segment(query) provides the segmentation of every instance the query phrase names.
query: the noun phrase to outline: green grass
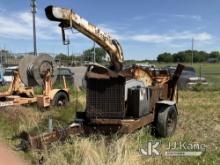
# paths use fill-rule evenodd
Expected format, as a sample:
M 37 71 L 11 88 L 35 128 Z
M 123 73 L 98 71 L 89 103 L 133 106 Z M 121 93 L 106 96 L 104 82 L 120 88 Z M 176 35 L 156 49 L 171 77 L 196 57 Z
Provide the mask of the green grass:
M 107 164 L 113 165 L 126 164 L 166 164 L 183 164 L 181 165 L 190 164 L 220 164 L 220 149 L 219 151 L 220 143 L 220 109 L 219 111 L 220 103 L 218 100 L 220 99 L 220 91 L 212 92 L 202 92 L 182 91 L 180 94 L 180 102 L 178 106 L 179 110 L 179 116 L 177 129 L 174 135 L 170 138 L 158 139 L 162 141 L 162 150 L 166 147 L 168 142 L 180 141 L 190 143 L 198 143 L 206 145 L 206 150 L 203 156 L 197 157 L 149 157 L 141 156 L 139 152 L 140 147 L 143 147 L 148 140 L 155 140 L 157 139 L 149 134 L 149 127 L 144 128 L 132 134 L 122 135 L 124 136 L 115 135 L 111 138 L 100 135 L 94 135 L 87 137 L 74 137 L 63 144 L 59 143 L 54 143 L 51 148 L 43 151 L 40 155 L 36 152 L 32 152 L 36 161 L 43 155 L 45 159 L 45 164 L 55 164 L 59 161 L 59 164 L 96 164 L 100 165 Z
M 220 164 L 220 149 L 219 151 L 220 143 L 220 109 L 219 111 L 220 103 L 218 100 L 220 99 L 220 91 L 212 92 L 202 92 L 182 91 L 180 94 L 180 102 L 178 106 L 179 110 L 179 116 L 177 129 L 174 135 L 170 138 L 158 139 L 162 141 L 162 150 L 166 147 L 168 142 L 180 141 L 190 143 L 198 143 L 206 145 L 206 151 L 203 156 L 197 157 L 150 157 L 140 156 L 139 149 L 145 145 L 148 140 L 159 140 L 149 134 L 149 127 L 146 127 L 132 134 L 127 134 L 122 136 L 114 135 L 110 138 L 108 136 L 98 135 L 92 135 L 88 137 L 73 137 L 64 143 L 55 143 L 50 147 L 40 152 L 38 151 L 32 151 L 28 153 L 30 158 L 36 163 L 44 156 L 44 164 L 85 164 L 89 165 L 91 164 L 102 165 L 106 164 L 110 165 L 149 164 L 178 164 L 182 165 L 189 164 L 211 164 Z
M 23 131 L 26 131 L 30 133 L 36 134 L 40 134 L 48 131 L 48 119 L 51 118 L 53 119 L 53 127 L 58 128 L 65 127 L 73 121 L 75 117 L 75 110 L 84 110 L 85 101 L 84 97 L 85 93 L 83 90 L 79 92 L 74 89 L 71 89 L 71 93 L 70 98 L 71 102 L 67 107 L 63 108 L 56 107 L 52 107 L 48 109 L 43 109 L 45 108 L 40 109 L 35 105 L 19 106 L 13 107 L 9 107 L 1 108 L 0 115 L 0 140 L 4 141 L 10 145 L 14 150 L 16 145 L 18 145 L 20 141 L 18 138 L 19 134 Z M 36 159 L 31 152 L 27 153 L 20 152 L 20 155 L 26 159 L 32 160 Z M 3 91 L 7 90 L 7 86 L 3 86 L 0 90 Z M 37 92 L 41 90 L 40 88 L 35 88 Z
M 204 91 L 207 90 L 211 91 L 210 90 L 214 91 L 216 90 L 220 90 L 220 63 L 213 64 L 207 63 L 197 63 L 193 64 L 193 66 L 195 69 L 198 77 L 201 73 L 201 76 L 206 78 L 209 84 L 204 86 L 202 86 L 202 88 Z M 154 64 L 161 67 L 170 66 L 175 66 L 178 64 L 174 63 L 159 63 L 161 64 L 156 63 Z M 188 63 L 184 63 L 184 65 L 189 66 L 191 66 L 192 65 Z
M 206 64 L 194 64 L 193 66 L 196 70 L 198 75 L 200 75 L 201 72 L 201 76 L 205 77 L 208 80 L 209 84 L 207 88 L 204 89 L 211 89 L 209 90 L 213 89 L 212 90 L 220 89 L 220 63 L 214 64 L 210 64 L 204 63 Z

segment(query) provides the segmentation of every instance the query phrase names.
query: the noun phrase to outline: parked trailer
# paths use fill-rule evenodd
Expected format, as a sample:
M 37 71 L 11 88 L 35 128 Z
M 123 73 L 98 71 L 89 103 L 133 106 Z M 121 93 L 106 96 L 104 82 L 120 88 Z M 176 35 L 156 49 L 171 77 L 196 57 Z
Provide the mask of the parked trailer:
M 134 131 L 150 123 L 154 124 L 157 135 L 164 137 L 172 135 L 175 129 L 177 120 L 177 109 L 176 105 L 177 97 L 177 90 L 176 85 L 184 66 L 179 64 L 173 76 L 161 71 L 159 75 L 155 74 L 149 69 L 144 69 L 138 66 L 123 70 L 123 65 L 124 57 L 122 48 L 119 42 L 97 27 L 81 17 L 70 9 L 51 6 L 48 6 L 45 10 L 46 15 L 49 20 L 59 22 L 62 32 L 63 43 L 66 44 L 65 30 L 73 28 L 77 30 L 97 43 L 107 52 L 111 60 L 110 66 L 107 68 L 98 64 L 90 64 L 85 75 L 86 83 L 86 109 L 84 113 L 78 113 L 75 122 L 66 128 L 54 130 L 50 133 L 44 133 L 41 135 L 31 135 L 27 133 L 23 133 L 21 136 L 22 139 L 21 148 L 25 149 L 32 148 L 42 148 L 44 144 L 49 144 L 58 140 L 63 140 L 71 134 L 85 134 L 93 132 L 110 133 L 114 132 L 129 133 Z M 134 81 L 128 85 L 128 80 Z M 140 84 L 141 81 L 143 85 Z
M 101 78 L 96 74 L 89 74 L 93 73 L 88 70 L 86 75 L 87 79 L 87 85 L 86 108 L 85 112 L 77 112 L 75 122 L 65 128 L 55 129 L 51 132 L 44 133 L 40 135 L 32 135 L 26 132 L 21 133 L 21 137 L 22 141 L 19 147 L 24 150 L 34 148 L 41 148 L 56 141 L 62 141 L 71 135 L 81 135 L 99 132 L 104 134 L 121 133 L 131 133 L 149 124 L 154 125 L 155 135 L 163 137 L 171 136 L 175 130 L 177 122 L 177 116 L 178 112 L 175 100 L 173 96 L 176 88 L 176 84 L 183 68 L 183 65 L 178 65 L 177 69 L 173 77 L 167 82 L 170 85 L 143 87 L 145 86 L 135 86 L 129 89 L 134 93 L 128 94 L 127 101 L 123 95 L 126 81 L 126 79 L 121 75 L 102 74 Z M 134 98 L 137 96 L 139 97 L 132 102 L 137 106 L 130 107 L 128 102 L 130 98 Z M 110 79 L 106 79 L 106 75 L 108 75 Z M 97 79 L 98 77 L 102 79 Z
M 69 91 L 66 85 L 65 79 L 63 76 L 63 84 L 64 84 L 62 89 L 56 89 L 52 86 L 55 81 L 57 76 L 57 71 L 56 73 L 57 68 L 53 58 L 48 55 L 43 55 L 37 56 L 29 55 L 26 56 L 20 61 L 18 69 L 14 71 L 13 79 L 9 86 L 7 91 L 0 93 L 0 107 L 14 106 L 28 104 L 36 103 L 40 107 L 49 107 L 50 105 L 57 106 L 62 106 L 66 105 L 69 101 Z M 35 95 L 33 88 L 35 86 L 40 86 L 44 89 L 41 95 Z

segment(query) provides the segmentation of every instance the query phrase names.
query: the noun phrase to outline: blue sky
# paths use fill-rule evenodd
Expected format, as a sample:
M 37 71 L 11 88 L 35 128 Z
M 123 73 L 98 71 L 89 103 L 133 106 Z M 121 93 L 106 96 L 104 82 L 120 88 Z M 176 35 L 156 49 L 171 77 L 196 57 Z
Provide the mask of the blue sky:
M 70 8 L 86 19 L 114 37 L 119 40 L 122 45 L 126 59 L 155 59 L 159 53 L 168 52 L 175 52 L 192 48 L 191 47 L 192 36 L 195 41 L 195 49 L 209 51 L 220 50 L 220 27 L 219 14 L 220 0 L 138 0 L 134 1 L 130 0 L 111 0 L 111 1 L 97 0 L 37 0 L 38 9 L 37 12 L 37 44 L 38 52 L 59 53 L 61 52 L 66 53 L 66 47 L 62 45 L 60 30 L 56 22 L 51 22 L 45 17 L 44 8 L 49 5 L 65 7 Z M 30 0 L 0 0 L 0 48 L 4 47 L 14 52 L 27 52 L 32 51 L 32 23 L 30 9 Z M 92 47 L 93 43 L 90 39 L 78 34 L 73 34 L 69 36 L 71 40 L 70 51 L 74 53 L 79 53 L 88 48 Z

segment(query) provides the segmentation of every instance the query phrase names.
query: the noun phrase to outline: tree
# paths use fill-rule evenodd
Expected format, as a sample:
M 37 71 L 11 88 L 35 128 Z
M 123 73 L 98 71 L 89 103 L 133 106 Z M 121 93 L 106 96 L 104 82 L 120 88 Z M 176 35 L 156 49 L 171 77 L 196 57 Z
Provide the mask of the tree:
M 212 51 L 209 55 L 209 58 L 216 59 L 216 61 L 220 61 L 220 52 L 216 51 Z
M 69 56 L 65 54 L 61 53 L 57 55 L 56 55 L 55 59 L 58 60 L 64 60 L 73 61 L 71 60 L 76 61 L 80 61 L 81 57 L 82 56 L 76 56 L 73 54 L 70 56 Z
M 183 51 L 173 54 L 174 62 L 191 62 L 192 52 L 189 50 L 185 50 L 187 51 Z
M 55 58 L 57 60 L 68 60 L 68 56 L 62 53 L 58 54 Z
M 103 62 L 106 55 L 106 51 L 104 49 L 100 48 L 95 48 L 95 60 L 97 63 L 101 63 Z M 92 48 L 90 49 L 88 49 L 83 52 L 84 60 L 87 61 L 93 61 L 94 51 L 94 49 Z
M 220 61 L 220 53 L 216 51 L 212 52 L 209 55 L 208 53 L 204 51 L 200 51 L 194 50 L 193 53 L 193 57 L 192 54 L 192 50 L 184 50 L 186 51 L 181 51 L 173 54 L 167 53 L 163 53 L 159 55 L 158 54 L 157 60 L 160 62 L 192 62 L 192 56 L 193 58 L 193 62 L 204 62 L 211 58 L 212 59 L 218 59 L 216 60 Z
M 199 53 L 202 57 L 203 59 L 204 60 L 200 62 L 204 62 L 208 60 L 209 56 L 209 54 L 207 52 L 203 51 L 199 51 Z
M 193 62 L 202 62 L 207 61 L 208 57 L 208 53 L 207 53 L 203 51 L 194 51 L 193 54 Z
M 173 62 L 173 57 L 171 53 L 165 53 L 167 52 L 163 53 L 159 55 L 158 56 L 157 58 L 158 62 Z

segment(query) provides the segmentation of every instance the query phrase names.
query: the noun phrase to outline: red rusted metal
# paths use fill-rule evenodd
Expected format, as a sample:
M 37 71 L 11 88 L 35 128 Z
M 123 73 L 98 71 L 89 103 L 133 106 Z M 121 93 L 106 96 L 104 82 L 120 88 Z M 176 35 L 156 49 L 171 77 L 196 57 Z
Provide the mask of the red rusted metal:
M 31 136 L 28 134 L 24 134 L 24 138 L 29 146 L 35 148 L 42 148 L 44 144 L 49 144 L 58 140 L 64 140 L 71 134 L 81 134 L 99 131 L 107 133 L 117 131 L 123 133 L 129 133 L 154 121 L 156 105 L 158 101 L 165 100 L 175 100 L 176 84 L 178 79 L 183 69 L 183 65 L 178 65 L 177 70 L 172 77 L 166 70 L 159 70 L 159 74 L 156 74 L 155 70 L 151 70 L 151 68 L 145 68 L 137 66 L 133 66 L 126 70 L 122 71 L 123 58 L 123 52 L 121 47 L 117 40 L 112 39 L 109 35 L 103 32 L 98 28 L 82 18 L 71 10 L 63 8 L 48 6 L 45 10 L 47 17 L 52 21 L 56 21 L 60 22 L 59 26 L 62 28 L 63 34 L 63 40 L 65 41 L 64 28 L 74 28 L 91 39 L 99 44 L 110 55 L 111 61 L 110 69 L 97 64 L 93 64 L 89 66 L 85 77 L 87 81 L 87 99 L 85 117 L 82 118 L 83 121 L 79 124 L 75 123 L 67 128 L 55 130 L 51 133 L 47 133 L 37 136 Z M 135 79 L 143 82 L 146 88 L 149 88 L 150 92 L 150 108 L 149 112 L 146 116 L 135 119 L 135 118 L 129 119 L 134 116 L 126 116 L 127 107 L 126 109 L 125 90 L 125 84 L 127 79 Z
M 174 92 L 176 91 L 176 87 L 177 81 L 184 67 L 185 66 L 179 64 L 173 76 L 169 75 L 164 72 L 159 77 L 155 76 L 154 81 L 160 80 L 154 86 L 150 87 L 152 91 L 151 92 L 152 94 L 150 102 L 150 114 L 140 118 L 135 119 L 133 118 L 126 118 L 125 113 L 125 109 L 121 107 L 115 111 L 115 110 L 110 109 L 107 112 L 105 108 L 109 109 L 108 108 L 109 106 L 113 106 L 110 98 L 114 95 L 111 90 L 106 92 L 106 102 L 109 102 L 108 105 L 99 111 L 98 112 L 99 105 L 104 104 L 104 100 L 94 100 L 97 95 L 87 96 L 87 101 L 95 101 L 94 103 L 90 102 L 88 103 L 85 117 L 81 118 L 84 120 L 81 124 L 75 123 L 66 128 L 54 130 L 52 133 L 46 133 L 36 136 L 32 136 L 27 133 L 23 134 L 21 138 L 25 141 L 25 148 L 43 148 L 44 145 L 51 144 L 52 142 L 65 140 L 67 137 L 73 134 L 75 135 L 88 134 L 96 132 L 104 133 L 105 134 L 109 134 L 117 132 L 122 133 L 130 133 L 154 121 L 157 102 L 161 100 L 174 100 Z M 91 75 L 91 77 L 87 77 L 87 79 L 95 80 L 95 82 L 89 83 L 87 87 L 89 90 L 93 90 L 93 92 L 97 92 L 101 94 L 106 91 L 106 87 L 103 80 L 109 82 L 110 84 L 107 83 L 108 88 L 113 84 L 114 87 L 116 82 L 117 85 L 117 81 L 114 82 L 113 79 L 126 78 L 121 75 L 127 75 L 131 74 L 127 71 L 120 73 L 115 74 L 105 68 L 104 69 L 96 66 L 93 69 L 89 70 L 98 74 L 96 75 Z M 115 96 L 117 100 L 121 100 L 124 106 L 124 98 L 119 95 L 119 97 Z M 91 89 L 91 85 L 96 85 L 96 87 Z M 99 75 L 105 75 L 109 78 L 103 77 Z M 102 84 L 97 84 L 97 82 L 102 82 Z M 105 99 L 105 94 L 101 96 Z M 103 83 L 105 85 L 102 90 Z M 92 91 L 87 91 L 88 94 Z M 113 104 L 118 104 L 117 102 Z M 113 115 L 118 114 L 115 116 Z M 108 94 L 111 93 L 111 95 Z
M 113 70 L 118 71 L 116 72 L 121 71 L 122 67 L 123 59 L 124 61 L 123 51 L 121 46 L 119 42 L 115 39 L 111 38 L 108 34 L 104 32 L 100 29 L 87 21 L 77 14 L 71 10 L 69 9 L 51 6 L 49 6 L 45 8 L 45 12 L 48 19 L 52 21 L 56 21 L 60 23 L 59 25 L 62 29 L 63 33 L 63 40 L 65 43 L 65 38 L 64 29 L 69 28 L 74 28 L 100 45 L 110 56 L 111 61 L 113 69 Z
M 57 129 L 50 133 L 44 133 L 40 135 L 31 135 L 25 132 L 23 132 L 20 136 L 23 141 L 23 146 L 20 146 L 23 150 L 33 148 L 37 149 L 41 149 L 45 147 L 44 146 L 52 143 L 56 141 L 63 141 L 68 137 L 73 134 L 78 135 L 83 134 L 84 132 L 83 126 L 82 126 L 78 124 L 74 125 L 70 125 L 69 127 L 60 129 Z
M 86 114 L 87 118 L 91 119 L 92 118 L 118 118 L 123 119 L 125 116 L 126 111 L 125 108 L 125 81 L 126 81 L 124 77 L 120 77 L 116 78 L 112 78 L 108 80 L 102 79 L 96 79 L 92 78 L 87 80 L 86 104 Z
M 136 119 L 91 119 L 89 124 L 97 126 L 97 127 L 102 126 L 106 126 L 106 130 L 108 127 L 117 126 L 117 132 L 122 133 L 129 133 L 133 132 L 138 129 L 154 121 L 154 113 L 151 113 L 146 116 Z
M 20 147 L 22 150 L 37 149 L 43 149 L 45 146 L 50 144 L 56 141 L 63 141 L 72 135 L 78 135 L 96 133 L 98 132 L 107 135 L 118 132 L 119 133 L 130 133 L 154 121 L 154 114 L 152 113 L 148 115 L 138 119 L 121 119 L 123 120 L 117 119 L 91 119 L 90 122 L 85 125 L 80 125 L 76 124 L 76 125 L 65 128 L 59 129 L 57 129 L 50 133 L 44 133 L 40 135 L 31 135 L 25 132 L 22 133 L 20 137 L 23 140 Z

